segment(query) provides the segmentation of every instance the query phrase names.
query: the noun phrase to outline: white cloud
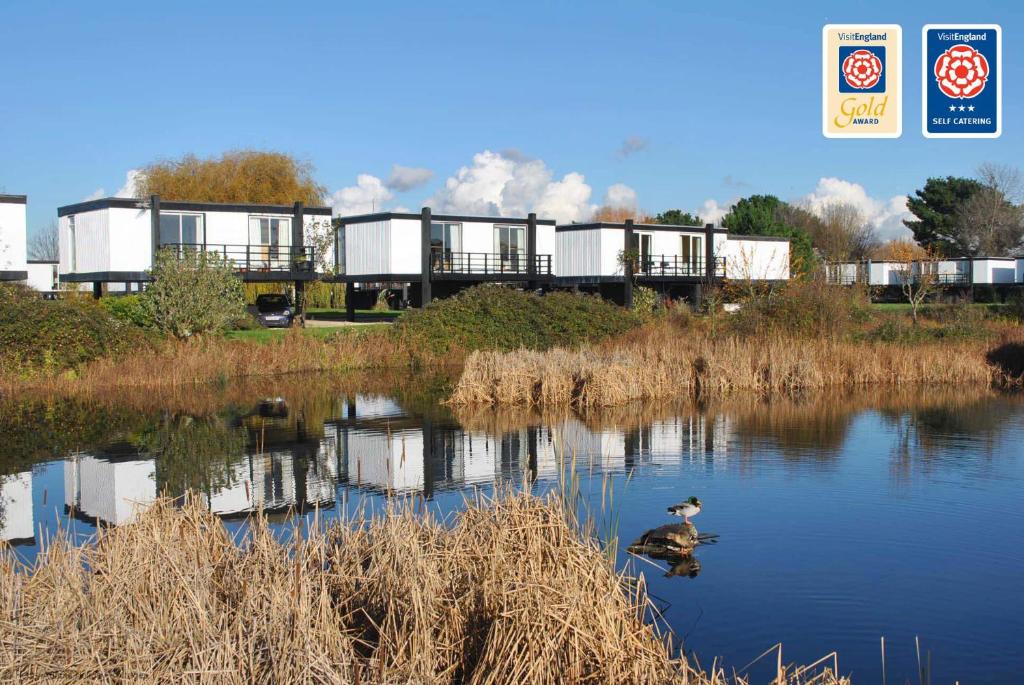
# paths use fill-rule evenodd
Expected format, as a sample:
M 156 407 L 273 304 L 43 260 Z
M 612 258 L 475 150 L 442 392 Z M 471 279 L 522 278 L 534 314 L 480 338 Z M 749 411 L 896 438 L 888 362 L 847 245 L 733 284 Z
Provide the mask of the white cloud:
M 624 140 L 616 154 L 620 159 L 624 159 L 638 152 L 645 150 L 649 145 L 649 139 L 639 136 L 630 136 Z
M 331 195 L 330 203 L 336 216 L 348 216 L 371 213 L 384 210 L 383 204 L 393 198 L 393 194 L 378 177 L 368 174 L 358 174 L 356 185 L 337 190 Z
M 590 202 L 592 190 L 581 173 L 571 172 L 556 181 L 553 173 L 542 160 L 528 158 L 518 153 L 507 154 L 485 150 L 474 155 L 471 165 L 462 167 L 452 176 L 447 179 L 444 186 L 424 203 L 440 213 L 454 213 L 505 216 L 524 216 L 532 211 L 543 217 L 550 217 L 561 223 L 584 220 L 592 214 L 595 208 Z
M 616 183 L 608 188 L 604 197 L 604 204 L 610 207 L 618 208 L 633 209 L 637 208 L 637 194 L 635 190 L 629 186 L 621 183 Z
M 730 211 L 736 200 L 734 199 L 722 204 L 713 198 L 709 198 L 704 201 L 703 205 L 693 212 L 701 218 L 704 223 L 711 223 L 718 226 L 725 215 Z
M 86 202 L 103 198 L 106 196 L 105 190 L 102 186 L 85 197 L 80 201 Z
M 427 183 L 433 178 L 434 172 L 430 169 L 418 167 L 408 167 L 396 164 L 392 166 L 391 173 L 385 185 L 390 189 L 399 192 L 404 192 L 423 185 Z
M 904 226 L 903 219 L 911 217 L 906 205 L 908 197 L 901 195 L 894 196 L 885 201 L 871 197 L 862 185 L 834 177 L 824 177 L 819 180 L 814 191 L 802 198 L 800 204 L 820 217 L 827 205 L 838 203 L 844 203 L 856 207 L 874 228 L 877 236 L 883 240 L 911 237 L 911 231 Z
M 136 197 L 136 184 L 145 176 L 140 169 L 131 169 L 126 172 L 125 181 L 121 188 L 116 192 L 115 197 Z

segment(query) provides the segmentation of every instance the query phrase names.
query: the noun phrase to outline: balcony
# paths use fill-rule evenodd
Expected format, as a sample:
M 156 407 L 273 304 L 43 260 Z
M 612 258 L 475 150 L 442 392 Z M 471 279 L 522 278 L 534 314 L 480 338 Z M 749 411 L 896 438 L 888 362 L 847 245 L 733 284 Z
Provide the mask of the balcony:
M 529 277 L 549 278 L 552 274 L 552 255 L 534 255 L 534 273 L 530 273 L 528 256 L 523 254 L 472 253 L 468 252 L 433 252 L 430 256 L 430 273 L 443 278 L 475 278 L 490 277 L 495 280 L 520 280 Z
M 179 258 L 187 251 L 204 252 L 208 254 L 217 254 L 234 265 L 235 269 L 245 275 L 293 273 L 315 274 L 315 255 L 314 248 L 310 246 L 299 247 L 283 246 L 180 243 L 161 245 L 161 249 L 171 249 L 177 252 Z
M 678 255 L 647 255 L 637 261 L 634 275 L 641 277 L 673 279 L 701 279 L 707 276 L 705 257 L 685 257 Z M 715 257 L 713 264 L 713 276 L 720 278 L 725 277 L 725 257 Z

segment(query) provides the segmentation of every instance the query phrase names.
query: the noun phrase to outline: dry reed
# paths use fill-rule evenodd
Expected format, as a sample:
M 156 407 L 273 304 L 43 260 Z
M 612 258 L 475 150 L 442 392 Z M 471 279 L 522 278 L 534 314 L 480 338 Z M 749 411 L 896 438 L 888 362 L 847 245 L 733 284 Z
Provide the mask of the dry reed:
M 0 678 L 3 682 L 438 683 L 682 683 L 722 685 L 730 681 L 722 669 L 700 672 L 674 653 L 667 637 L 654 624 L 642 577 L 636 579 L 617 573 L 596 542 L 580 534 L 557 501 L 510 495 L 470 505 L 447 525 L 405 503 L 368 520 L 358 515 L 327 527 L 315 523 L 304 539 L 296 534 L 283 543 L 258 519 L 241 540 L 234 540 L 212 515 L 191 504 L 179 509 L 162 500 L 129 525 L 100 532 L 93 544 L 76 548 L 60 535 L 48 545 L 31 568 L 22 568 L 8 553 L 0 557 Z M 775 683 L 848 683 L 819 666 L 814 675 L 781 667 Z
M 582 409 L 685 397 L 716 398 L 746 391 L 760 396 L 791 395 L 815 389 L 926 383 L 947 384 L 990 383 L 1006 381 L 1002 369 L 986 360 L 987 345 L 977 342 L 905 345 L 860 343 L 799 338 L 746 339 L 734 337 L 715 337 L 699 332 L 682 332 L 667 325 L 652 325 L 640 333 L 611 343 L 572 350 L 558 348 L 547 351 L 475 352 L 469 356 L 449 403 L 453 405 L 516 405 L 549 408 L 571 406 Z

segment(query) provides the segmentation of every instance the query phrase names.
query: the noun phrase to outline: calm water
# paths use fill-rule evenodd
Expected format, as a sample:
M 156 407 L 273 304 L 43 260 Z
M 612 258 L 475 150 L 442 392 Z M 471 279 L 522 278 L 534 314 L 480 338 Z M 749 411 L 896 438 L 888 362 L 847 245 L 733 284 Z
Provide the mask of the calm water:
M 122 524 L 159 491 L 200 490 L 208 505 L 232 526 L 242 526 L 245 514 L 261 506 L 285 525 L 297 511 L 308 517 L 315 507 L 331 516 L 364 500 L 377 505 L 392 492 L 422 492 L 441 512 L 459 506 L 466 490 L 536 474 L 535 491 L 557 487 L 559 458 L 575 463 L 581 492 L 599 514 L 603 488 L 613 489 L 613 513 L 599 518 L 627 544 L 645 530 L 670 521 L 665 506 L 696 494 L 705 506 L 695 522 L 702 531 L 720 533 L 720 543 L 697 549 L 698 575 L 665 577 L 666 562 L 618 561 L 646 574 L 652 593 L 674 630 L 706 665 L 716 656 L 737 669 L 777 642 L 784 643 L 786 661 L 809 662 L 837 649 L 840 668 L 861 683 L 880 681 L 879 638 L 886 636 L 889 682 L 917 681 L 914 636 L 931 656 L 935 683 L 1018 683 L 1024 666 L 1020 635 L 1024 632 L 1024 534 L 1020 521 L 1024 475 L 1024 399 L 982 393 L 919 390 L 910 396 L 829 397 L 805 401 L 629 409 L 586 418 L 483 414 L 456 417 L 438 407 L 429 393 L 373 394 L 294 382 L 290 385 L 197 398 L 123 400 L 123 404 L 87 404 L 65 401 L 0 404 L 0 532 L 21 557 L 32 558 L 42 537 L 64 528 L 83 538 L 94 532 L 95 520 Z

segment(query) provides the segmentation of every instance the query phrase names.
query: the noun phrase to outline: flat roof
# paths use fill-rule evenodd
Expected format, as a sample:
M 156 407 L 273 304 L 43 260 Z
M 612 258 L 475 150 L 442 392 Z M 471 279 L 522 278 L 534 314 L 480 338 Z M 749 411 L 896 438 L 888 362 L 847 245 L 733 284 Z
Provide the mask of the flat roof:
M 293 205 L 283 205 L 244 203 L 224 203 L 160 200 L 161 210 L 165 209 L 173 211 L 211 211 L 234 212 L 259 212 L 281 214 L 291 214 L 294 210 Z M 110 197 L 58 207 L 58 216 L 62 216 L 111 208 L 143 209 L 144 200 L 137 198 Z M 331 207 L 304 207 L 304 214 L 330 216 L 333 212 Z
M 0 203 L 9 204 L 27 204 L 27 195 L 22 195 L 0 194 Z
M 486 223 L 527 224 L 530 219 L 521 217 L 498 217 L 438 214 L 431 213 L 431 220 L 458 222 L 477 222 Z M 383 212 L 369 214 L 337 217 L 338 222 L 343 225 L 353 223 L 367 223 L 373 221 L 382 221 L 392 219 L 408 219 L 417 220 L 421 219 L 421 213 Z M 548 219 L 537 219 L 536 224 L 541 225 L 555 225 L 556 221 Z
M 649 231 L 702 232 L 707 231 L 707 226 L 695 226 L 664 224 L 633 223 L 633 230 Z M 555 230 L 559 232 L 581 230 L 608 229 L 626 229 L 626 223 L 604 222 L 590 222 L 588 223 L 559 225 Z M 712 228 L 713 232 L 720 233 L 727 233 L 725 228 Z

